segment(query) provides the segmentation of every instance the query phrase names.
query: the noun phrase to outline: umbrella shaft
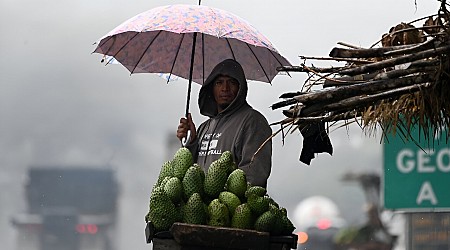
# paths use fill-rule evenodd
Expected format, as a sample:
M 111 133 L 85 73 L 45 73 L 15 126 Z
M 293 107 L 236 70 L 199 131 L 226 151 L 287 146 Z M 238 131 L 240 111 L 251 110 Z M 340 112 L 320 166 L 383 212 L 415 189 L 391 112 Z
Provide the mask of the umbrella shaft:
M 191 58 L 190 65 L 189 79 L 188 88 L 187 99 L 185 116 L 187 117 L 189 113 L 190 98 L 191 94 L 192 82 L 193 75 L 194 61 L 195 51 L 197 35 L 197 33 L 196 31 L 193 35 L 193 42 Z

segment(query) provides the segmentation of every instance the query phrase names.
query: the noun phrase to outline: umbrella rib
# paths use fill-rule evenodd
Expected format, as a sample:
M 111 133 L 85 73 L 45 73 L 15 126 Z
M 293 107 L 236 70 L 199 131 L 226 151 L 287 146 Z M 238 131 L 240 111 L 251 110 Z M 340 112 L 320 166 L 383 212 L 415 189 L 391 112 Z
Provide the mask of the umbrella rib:
M 179 45 L 176 51 L 175 57 L 173 61 L 173 63 L 171 67 L 171 69 L 169 73 L 169 77 L 167 81 L 167 83 L 168 83 L 171 76 L 176 62 L 179 52 L 180 48 L 185 36 L 185 33 L 183 33 L 181 39 L 179 43 Z
M 152 40 L 144 51 L 141 55 L 139 59 L 135 65 L 133 69 L 130 74 L 133 74 L 135 70 L 141 61 L 145 54 L 156 39 L 161 33 L 162 31 L 160 30 Z
M 266 72 L 260 61 L 254 52 L 251 47 L 248 43 L 245 43 L 250 50 L 257 61 L 263 72 L 267 79 L 270 84 L 271 82 L 271 81 Z
M 112 36 L 108 36 L 108 38 L 107 36 L 105 40 L 105 37 L 103 41 L 103 38 L 99 43 L 97 47 L 97 48 L 101 48 L 101 46 L 102 46 L 106 43 L 112 38 L 114 37 Z M 109 46 L 108 51 L 105 53 L 103 54 L 105 55 L 109 52 L 112 46 Z M 96 51 L 92 52 L 92 53 L 96 53 L 94 52 Z M 96 44 L 95 42 L 94 45 Z M 114 42 L 113 43 L 114 45 Z
M 115 59 L 116 57 L 116 55 L 122 51 L 130 41 L 134 39 L 139 33 L 137 33 L 124 44 L 122 46 L 113 56 Z M 111 61 L 110 59 L 107 64 Z
M 236 58 L 234 54 L 234 52 L 231 46 L 231 43 L 230 43 L 228 38 L 225 38 L 226 41 L 230 49 L 233 59 L 236 60 Z
M 99 44 L 99 47 L 107 42 L 112 39 L 113 39 L 113 42 L 112 43 L 114 44 L 116 40 L 116 36 L 109 36 L 111 37 L 107 37 L 103 43 Z M 109 46 L 107 51 L 102 55 L 104 55 L 102 61 L 100 62 L 103 62 L 106 57 L 106 56 L 109 52 L 113 46 L 112 44 L 111 46 Z M 105 66 L 111 63 L 111 61 L 115 60 L 115 59 L 112 55 L 111 58 L 106 62 Z
M 277 62 L 281 65 L 279 66 L 286 66 L 284 65 L 283 65 L 274 53 L 275 53 L 275 52 L 269 49 L 268 49 Z M 289 72 L 286 71 L 287 75 L 291 77 L 291 74 L 290 76 Z

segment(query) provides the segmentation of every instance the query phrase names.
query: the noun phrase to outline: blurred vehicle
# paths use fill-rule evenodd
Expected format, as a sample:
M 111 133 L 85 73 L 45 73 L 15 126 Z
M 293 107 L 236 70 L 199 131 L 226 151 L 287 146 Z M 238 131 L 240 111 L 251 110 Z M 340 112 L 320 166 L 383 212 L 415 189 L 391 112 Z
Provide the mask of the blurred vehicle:
M 17 236 L 16 250 L 110 250 L 114 248 L 117 215 L 118 185 L 114 172 L 110 169 L 67 167 L 31 167 L 28 172 L 28 178 L 25 189 L 27 208 L 26 212 L 13 215 L 12 224 L 17 228 Z
M 335 250 L 334 237 L 341 227 L 342 228 L 346 224 L 344 219 L 341 218 L 339 210 L 336 204 L 329 198 L 321 196 L 312 196 L 305 199 L 298 204 L 294 212 L 294 216 L 295 224 L 298 230 L 296 233 L 298 236 L 298 249 L 307 250 L 311 249 L 330 250 Z
M 397 236 L 392 234 L 381 218 L 381 208 L 379 203 L 380 197 L 380 178 L 378 174 L 368 173 L 357 174 L 349 172 L 344 175 L 342 179 L 343 181 L 359 183 L 363 190 L 366 198 L 365 211 L 367 216 L 367 220 L 363 225 L 355 227 L 355 226 L 344 228 L 339 232 L 335 239 L 336 243 L 340 250 L 354 249 L 369 250 L 392 250 L 396 242 Z

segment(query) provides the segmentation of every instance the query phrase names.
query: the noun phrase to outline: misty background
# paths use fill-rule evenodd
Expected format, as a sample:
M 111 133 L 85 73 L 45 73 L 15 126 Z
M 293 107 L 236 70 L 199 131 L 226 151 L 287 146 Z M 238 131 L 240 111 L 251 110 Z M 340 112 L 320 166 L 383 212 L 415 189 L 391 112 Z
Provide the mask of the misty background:
M 0 0 L 0 236 L 2 249 L 13 249 L 18 236 L 10 222 L 11 215 L 25 211 L 24 186 L 29 165 L 90 166 L 115 168 L 120 185 L 119 228 L 118 249 L 149 249 L 144 236 L 144 217 L 148 210 L 149 195 L 163 162 L 171 158 L 176 148 L 168 142 L 174 140 L 179 118 L 183 116 L 186 99 L 187 80 L 181 79 L 169 83 L 154 74 L 131 74 L 121 65 L 104 65 L 100 63 L 101 55 L 91 53 L 95 48 L 94 42 L 125 20 L 154 7 L 177 3 L 198 4 L 197 0 L 181 1 L 158 0 L 150 1 L 89 0 L 65 1 Z M 430 0 L 344 0 L 340 1 L 322 0 L 311 1 L 297 0 L 274 1 L 254 0 L 203 0 L 202 4 L 230 11 L 248 21 L 264 34 L 294 66 L 302 63 L 298 55 L 325 57 L 339 41 L 363 47 L 369 47 L 380 39 L 392 26 L 438 12 L 439 1 Z M 382 146 L 379 135 L 366 136 L 357 125 L 332 131 L 331 138 L 334 149 L 334 155 L 320 154 L 307 166 L 298 161 L 302 145 L 302 136 L 297 132 L 287 135 L 283 144 L 280 134 L 273 141 L 273 169 L 268 184 L 268 193 L 281 205 L 287 208 L 291 219 L 297 204 L 303 199 L 312 195 L 322 195 L 330 198 L 337 204 L 344 219 L 351 224 L 363 223 L 365 218 L 362 207 L 365 201 L 364 193 L 357 184 L 345 183 L 339 179 L 348 171 L 382 173 Z M 282 93 L 299 90 L 306 78 L 305 73 L 291 73 L 291 77 L 284 75 L 277 76 L 271 84 L 250 81 L 248 100 L 250 104 L 264 114 L 270 123 L 284 119 L 281 110 L 271 110 L 270 105 L 279 101 Z M 205 119 L 198 113 L 197 96 L 200 85 L 193 85 L 190 109 L 197 126 Z M 314 62 L 316 66 L 329 62 Z

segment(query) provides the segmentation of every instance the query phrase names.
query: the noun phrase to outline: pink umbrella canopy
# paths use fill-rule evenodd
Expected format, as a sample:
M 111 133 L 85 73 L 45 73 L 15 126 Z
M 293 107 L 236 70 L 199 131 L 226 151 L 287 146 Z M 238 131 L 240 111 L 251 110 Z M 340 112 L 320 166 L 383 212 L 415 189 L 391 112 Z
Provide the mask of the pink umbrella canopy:
M 128 69 L 132 73 L 169 73 L 202 84 L 215 65 L 226 59 L 234 59 L 241 64 L 248 79 L 270 83 L 279 72 L 275 69 L 279 66 L 290 66 L 289 61 L 280 54 L 266 37 L 245 20 L 229 12 L 211 7 L 198 5 L 185 5 L 179 4 L 154 8 L 135 16 L 118 26 L 100 39 L 94 52 L 113 58 Z

